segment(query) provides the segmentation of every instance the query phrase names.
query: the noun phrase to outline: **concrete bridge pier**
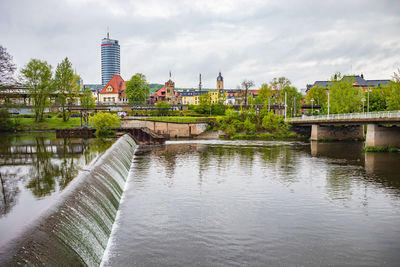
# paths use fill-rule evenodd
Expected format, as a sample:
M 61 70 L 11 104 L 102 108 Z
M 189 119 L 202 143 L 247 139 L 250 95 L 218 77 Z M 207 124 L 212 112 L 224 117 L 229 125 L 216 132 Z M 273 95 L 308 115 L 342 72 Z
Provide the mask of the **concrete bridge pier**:
M 317 141 L 326 139 L 333 140 L 362 140 L 364 137 L 364 130 L 363 125 L 339 125 L 341 126 L 325 125 L 313 124 L 311 131 L 311 140 Z
M 386 127 L 376 124 L 368 124 L 367 127 L 366 146 L 376 147 L 380 146 L 387 147 L 400 147 L 400 127 L 396 127 L 394 126 L 390 127 Z

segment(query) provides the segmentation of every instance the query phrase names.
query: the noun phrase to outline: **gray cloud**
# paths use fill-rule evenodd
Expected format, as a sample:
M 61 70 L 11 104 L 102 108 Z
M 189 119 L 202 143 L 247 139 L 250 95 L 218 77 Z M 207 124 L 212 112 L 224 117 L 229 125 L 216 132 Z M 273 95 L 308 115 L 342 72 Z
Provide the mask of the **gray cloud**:
M 315 80 L 328 79 L 334 72 L 351 73 L 363 73 L 367 79 L 390 78 L 393 72 L 400 67 L 400 1 L 389 1 L 256 1 L 209 0 L 197 1 L 162 1 L 158 0 L 136 1 L 75 0 L 55 1 L 3 0 L 0 4 L 1 43 L 14 57 L 15 62 L 20 68 L 32 58 L 46 59 L 54 67 L 67 55 L 86 83 L 100 83 L 100 42 L 109 26 L 111 37 L 121 41 L 121 70 L 124 80 L 137 72 L 145 73 L 150 82 L 164 83 L 171 69 L 177 87 L 196 87 L 198 83 L 198 74 L 202 73 L 204 86 L 210 88 L 215 87 L 215 81 L 218 71 L 222 71 L 226 88 L 235 88 L 242 79 L 253 79 L 257 86 L 278 76 L 287 76 L 297 88 L 301 88 Z

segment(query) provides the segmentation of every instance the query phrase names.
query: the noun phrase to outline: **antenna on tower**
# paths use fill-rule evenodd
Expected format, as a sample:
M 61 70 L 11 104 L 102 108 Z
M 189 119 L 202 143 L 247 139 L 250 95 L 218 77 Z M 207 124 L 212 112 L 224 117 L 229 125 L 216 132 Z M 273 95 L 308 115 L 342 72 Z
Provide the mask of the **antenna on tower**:
M 109 40 L 109 27 L 107 25 L 107 37 Z
M 201 72 L 199 75 L 199 92 L 201 92 L 202 85 L 201 80 Z
M 169 71 L 169 76 L 171 80 L 171 75 L 172 77 L 171 72 L 171 71 Z

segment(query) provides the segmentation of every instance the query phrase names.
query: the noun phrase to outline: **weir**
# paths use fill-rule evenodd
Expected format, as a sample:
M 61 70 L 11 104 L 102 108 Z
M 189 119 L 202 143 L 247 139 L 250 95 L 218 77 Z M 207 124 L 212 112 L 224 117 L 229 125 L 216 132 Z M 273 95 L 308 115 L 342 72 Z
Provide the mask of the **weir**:
M 34 222 L 16 239 L 11 243 L 9 247 L 1 250 L 0 265 L 5 266 L 12 265 L 45 266 L 99 266 L 103 257 L 117 212 L 125 184 L 137 145 L 130 135 L 124 135 L 119 139 L 103 154 L 82 171 L 64 191 L 55 205 L 45 211 L 38 220 Z

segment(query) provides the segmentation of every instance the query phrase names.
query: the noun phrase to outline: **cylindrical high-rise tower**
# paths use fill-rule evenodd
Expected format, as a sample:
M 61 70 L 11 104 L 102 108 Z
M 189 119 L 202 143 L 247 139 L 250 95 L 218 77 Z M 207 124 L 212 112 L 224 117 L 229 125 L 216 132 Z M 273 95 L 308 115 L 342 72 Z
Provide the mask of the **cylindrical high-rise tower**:
M 102 81 L 102 85 L 105 86 L 111 78 L 115 75 L 120 75 L 120 48 L 118 40 L 113 40 L 109 38 L 109 33 L 107 33 L 107 38 L 102 39 L 101 48 L 101 61 Z

